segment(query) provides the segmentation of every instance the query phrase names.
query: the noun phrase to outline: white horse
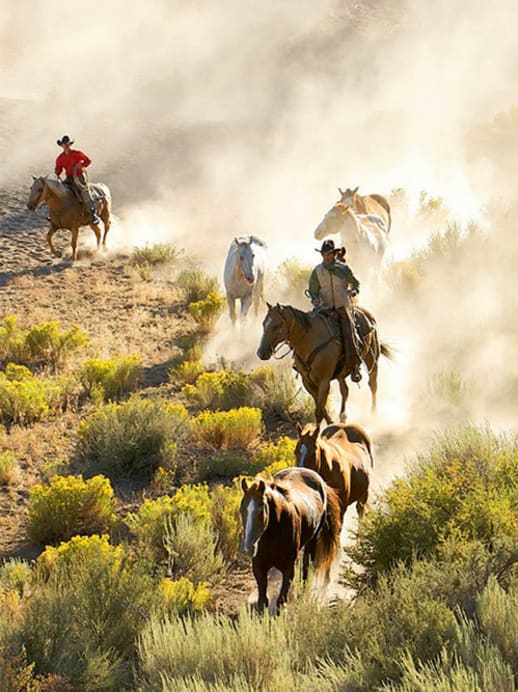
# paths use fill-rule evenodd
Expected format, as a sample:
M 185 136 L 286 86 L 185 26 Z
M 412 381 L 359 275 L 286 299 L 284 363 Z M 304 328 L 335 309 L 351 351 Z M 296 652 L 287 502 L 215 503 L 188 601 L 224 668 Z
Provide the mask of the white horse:
M 331 234 L 339 234 L 352 260 L 364 270 L 377 269 L 381 266 L 389 244 L 390 219 L 390 209 L 385 199 L 379 195 L 374 195 L 363 197 L 355 196 L 357 188 L 349 194 L 340 191 L 342 200 L 337 202 L 326 214 L 315 230 L 314 235 L 316 239 L 321 239 Z M 365 211 L 359 211 L 360 200 Z M 372 200 L 370 206 L 365 204 L 365 200 Z M 388 209 L 385 209 L 381 201 L 387 204 Z
M 230 246 L 225 263 L 224 274 L 224 282 L 231 321 L 234 325 L 236 318 L 235 302 L 238 298 L 241 302 L 241 319 L 245 319 L 252 303 L 253 303 L 256 316 L 258 312 L 260 301 L 264 299 L 263 295 L 265 274 L 267 267 L 267 245 L 263 240 L 253 235 L 235 237 Z

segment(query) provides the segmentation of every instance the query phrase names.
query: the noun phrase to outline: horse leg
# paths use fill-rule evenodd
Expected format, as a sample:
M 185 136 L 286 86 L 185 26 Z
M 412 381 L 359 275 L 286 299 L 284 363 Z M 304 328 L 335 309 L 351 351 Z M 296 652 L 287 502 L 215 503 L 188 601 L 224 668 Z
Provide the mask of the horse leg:
M 49 246 L 51 252 L 54 256 L 59 258 L 62 257 L 62 253 L 56 250 L 53 244 L 52 239 L 53 236 L 58 229 L 58 227 L 52 224 L 47 234 L 46 239 Z
M 236 320 L 236 316 L 235 299 L 230 297 L 227 293 L 227 301 L 232 325 L 235 325 Z
M 323 418 L 325 418 L 328 424 L 332 424 L 332 420 L 327 412 L 326 405 L 329 394 L 330 384 L 329 380 L 324 380 L 320 382 L 318 388 L 316 410 L 316 416 L 317 426 L 319 426 Z
M 103 207 L 102 218 L 104 225 L 104 232 L 103 236 L 102 245 L 103 251 L 106 247 L 106 240 L 108 232 L 111 226 L 110 214 L 106 207 Z
M 368 484 L 361 498 L 359 498 L 356 504 L 356 507 L 359 518 L 362 519 L 365 513 L 366 509 L 368 505 L 369 489 Z
M 259 612 L 263 612 L 264 608 L 268 608 L 267 587 L 268 570 L 263 567 L 255 558 L 252 563 L 253 569 L 253 573 L 256 580 L 258 591 L 258 597 L 257 608 Z
M 75 261 L 77 258 L 77 248 L 78 240 L 79 228 L 75 226 L 72 230 L 72 261 Z
M 250 294 L 250 295 L 245 297 L 241 299 L 241 311 L 240 315 L 242 321 L 246 320 L 247 315 L 249 310 L 252 303 L 252 295 Z
M 346 403 L 348 398 L 349 390 L 346 381 L 345 377 L 341 377 L 338 379 L 341 394 L 340 423 L 346 423 Z
M 287 601 L 288 593 L 292 579 L 293 581 L 294 574 L 294 561 L 288 568 L 283 571 L 282 575 L 282 579 L 281 590 L 279 596 L 277 600 L 276 611 L 278 615 L 280 613 L 280 609 Z
M 371 392 L 372 399 L 371 408 L 371 414 L 375 416 L 377 409 L 377 384 L 378 368 L 378 364 L 376 360 L 369 374 L 369 379 L 368 381 Z
M 101 250 L 100 249 L 101 237 L 101 232 L 98 226 L 99 225 L 89 224 L 91 229 L 94 231 L 96 238 L 97 247 L 97 251 Z

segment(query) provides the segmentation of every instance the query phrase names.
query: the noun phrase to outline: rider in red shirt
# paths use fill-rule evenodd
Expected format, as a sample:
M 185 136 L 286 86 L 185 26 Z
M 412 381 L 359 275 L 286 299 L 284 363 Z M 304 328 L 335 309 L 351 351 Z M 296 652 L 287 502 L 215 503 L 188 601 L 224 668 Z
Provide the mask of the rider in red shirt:
M 95 203 L 91 196 L 84 170 L 90 165 L 91 161 L 89 157 L 80 150 L 71 149 L 71 145 L 75 142 L 68 135 L 64 135 L 62 138 L 57 140 L 57 144 L 63 148 L 63 152 L 57 157 L 55 167 L 55 172 L 58 177 L 64 169 L 66 176 L 64 183 L 71 186 L 78 191 L 85 207 L 91 214 L 91 224 L 99 224 L 100 220 L 97 215 Z M 77 177 L 79 184 L 75 185 Z

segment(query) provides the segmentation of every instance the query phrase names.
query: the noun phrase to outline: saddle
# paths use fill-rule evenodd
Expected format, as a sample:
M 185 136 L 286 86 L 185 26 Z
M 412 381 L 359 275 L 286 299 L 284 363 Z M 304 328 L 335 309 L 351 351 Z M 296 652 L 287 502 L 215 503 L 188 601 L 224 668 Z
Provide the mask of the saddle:
M 351 309 L 352 314 L 360 340 L 363 342 L 367 336 L 376 326 L 376 321 L 374 317 L 369 311 L 364 308 L 353 306 Z M 335 309 L 324 309 L 320 308 L 318 312 L 326 322 L 331 333 L 341 342 L 341 338 L 340 315 Z

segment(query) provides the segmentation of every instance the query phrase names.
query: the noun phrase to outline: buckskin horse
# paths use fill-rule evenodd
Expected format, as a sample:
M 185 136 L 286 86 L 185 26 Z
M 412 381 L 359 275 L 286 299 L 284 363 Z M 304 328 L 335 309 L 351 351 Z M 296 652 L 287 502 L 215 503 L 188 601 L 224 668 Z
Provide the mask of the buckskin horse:
M 339 498 L 342 517 L 349 505 L 356 503 L 358 515 L 363 517 L 369 494 L 370 472 L 369 466 L 373 465 L 372 447 L 370 437 L 361 426 L 330 425 L 319 434 L 319 427 L 297 425 L 298 437 L 295 453 L 298 467 L 311 469 L 317 472 L 329 486 L 335 489 Z
M 346 380 L 353 370 L 353 363 L 343 356 L 342 339 L 338 327 L 329 316 L 319 311 L 307 313 L 290 306 L 272 305 L 267 303 L 268 311 L 263 323 L 263 333 L 257 353 L 258 357 L 263 360 L 271 358 L 278 346 L 285 342 L 293 351 L 295 369 L 300 373 L 304 387 L 315 401 L 315 412 L 317 427 L 325 417 L 328 423 L 332 422 L 326 407 L 331 382 L 334 378 L 338 381 L 341 393 L 340 421 L 346 422 L 346 404 L 349 392 Z M 368 370 L 368 381 L 372 398 L 372 413 L 376 411 L 378 365 L 380 354 L 388 358 L 392 357 L 391 349 L 385 344 L 380 344 L 374 318 L 365 309 L 355 307 L 360 316 L 361 357 Z
M 43 203 L 48 205 L 50 213 L 50 228 L 46 237 L 51 253 L 57 257 L 61 257 L 61 253 L 56 250 L 51 239 L 59 228 L 72 230 L 72 261 L 77 260 L 77 244 L 80 227 L 89 225 L 95 234 L 99 251 L 101 244 L 101 231 L 99 227 L 90 223 L 90 210 L 85 210 L 72 190 L 58 180 L 49 180 L 46 176 L 34 177 L 27 206 L 29 210 L 36 211 Z M 106 244 L 106 237 L 110 227 L 111 201 L 110 189 L 102 183 L 97 183 L 92 186 L 95 192 L 94 198 L 98 214 L 104 223 L 104 233 L 102 241 L 103 249 Z
M 240 508 L 243 526 L 243 540 L 240 549 L 252 558 L 252 567 L 258 590 L 257 608 L 261 611 L 268 606 L 267 587 L 269 569 L 275 567 L 282 572 L 282 584 L 277 603 L 277 611 L 286 602 L 298 554 L 303 548 L 303 580 L 307 579 L 310 558 L 314 564 L 316 573 L 327 587 L 331 567 L 339 552 L 341 524 L 339 499 L 336 494 L 314 470 L 295 468 L 288 468 L 276 473 L 270 481 L 260 477 L 249 483 L 246 479 L 242 479 L 243 496 Z
M 385 197 L 375 194 L 362 196 L 358 194 L 358 186 L 353 190 L 348 188 L 344 191 L 339 188 L 340 198 L 326 214 L 315 230 L 314 237 L 321 240 L 326 236 L 332 234 L 341 234 L 342 243 L 347 247 L 356 265 L 364 270 L 381 265 L 388 247 L 391 224 L 391 215 L 390 206 Z

